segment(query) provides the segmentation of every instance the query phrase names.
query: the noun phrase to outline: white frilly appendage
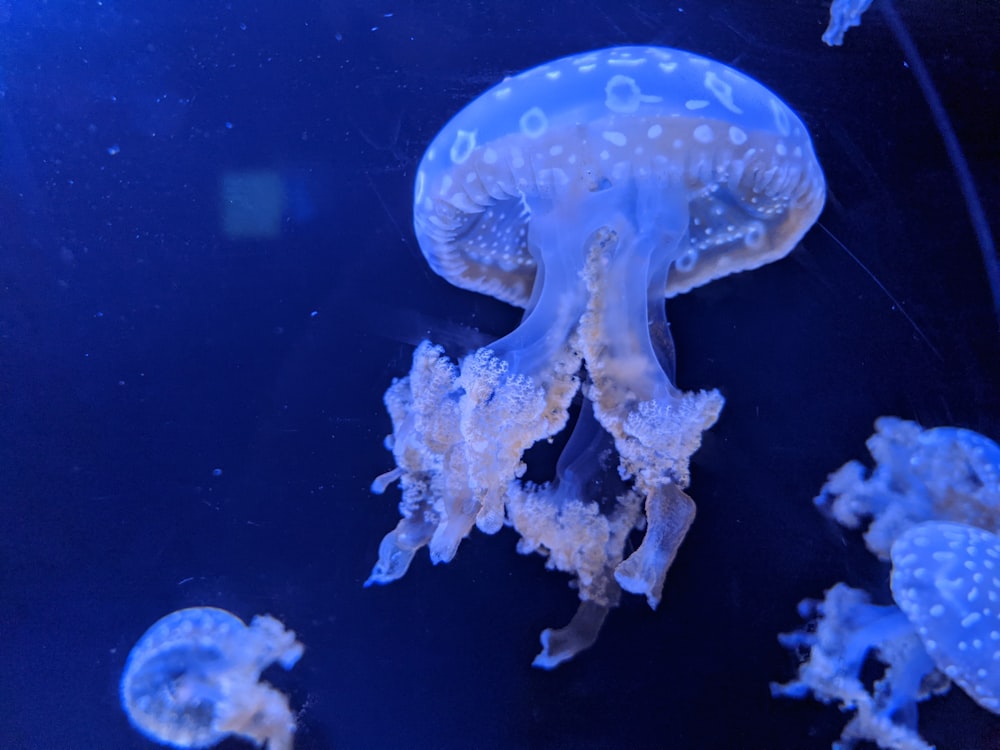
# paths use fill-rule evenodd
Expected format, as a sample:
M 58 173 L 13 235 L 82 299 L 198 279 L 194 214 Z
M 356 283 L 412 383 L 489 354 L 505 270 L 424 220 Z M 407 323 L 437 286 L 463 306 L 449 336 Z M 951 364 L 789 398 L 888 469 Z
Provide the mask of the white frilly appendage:
M 393 382 L 384 399 L 393 423 L 393 434 L 387 439 L 398 468 L 376 479 L 371 488 L 380 495 L 392 481 L 399 479 L 402 492 L 400 523 L 382 541 L 377 562 L 366 584 L 391 582 L 404 575 L 417 549 L 428 545 L 432 563 L 452 560 L 460 543 L 476 524 L 486 533 L 496 533 L 503 525 L 507 487 L 526 470 L 521 455 L 537 441 L 551 437 L 565 427 L 569 405 L 578 388 L 579 356 L 565 349 L 556 353 L 551 381 L 539 385 L 536 379 L 510 371 L 509 365 L 488 349 L 478 350 L 464 359 L 460 370 L 446 358 L 441 348 L 424 341 L 415 350 L 410 376 Z
M 416 350 L 410 375 L 393 383 L 384 397 L 394 429 L 387 441 L 398 466 L 372 483 L 377 494 L 397 479 L 401 485 L 400 522 L 381 542 L 378 560 L 366 585 L 401 578 L 419 547 L 428 546 L 432 562 L 448 561 L 474 525 L 490 535 L 506 524 L 520 533 L 519 552 L 545 554 L 548 567 L 572 574 L 582 604 L 566 628 L 544 630 L 537 666 L 552 668 L 593 643 L 608 611 L 617 605 L 622 589 L 645 596 L 651 608 L 660 602 L 666 574 L 695 515 L 694 502 L 683 492 L 690 482 L 689 459 L 722 409 L 723 399 L 716 390 L 686 393 L 675 387 L 663 366 L 673 369 L 673 353 L 663 300 L 667 271 L 687 230 L 686 201 L 663 201 L 659 191 L 630 185 L 588 194 L 578 215 L 566 216 L 552 207 L 533 216 L 528 239 L 542 258 L 534 295 L 521 325 L 509 335 L 453 364 L 437 346 L 424 342 Z M 584 397 L 577 424 L 560 460 L 555 481 L 541 486 L 523 482 L 525 451 L 562 431 L 570 419 L 570 406 L 581 389 Z M 640 547 L 623 559 L 631 531 L 645 531 Z M 661 344 L 653 345 L 651 326 Z
M 404 575 L 416 551 L 429 544 L 433 562 L 450 561 L 474 522 L 476 509 L 468 483 L 468 473 L 460 429 L 458 379 L 458 368 L 445 357 L 442 349 L 425 341 L 416 348 L 409 376 L 395 381 L 385 394 L 385 403 L 393 424 L 393 433 L 385 441 L 395 457 L 397 468 L 377 478 L 372 486 L 373 491 L 380 494 L 395 480 L 399 480 L 402 493 L 399 509 L 402 517 L 395 529 L 384 537 L 379 548 L 379 558 L 366 584 L 391 582 Z
M 876 432 L 867 440 L 866 445 L 876 465 L 870 473 L 859 461 L 851 461 L 830 475 L 814 502 L 846 528 L 856 528 L 870 523 L 864 536 L 868 549 L 882 560 L 888 560 L 891 544 L 916 523 L 932 520 L 957 522 L 1000 533 L 1000 446 L 985 436 L 970 430 L 953 427 L 938 427 L 925 430 L 915 422 L 887 416 L 878 418 L 875 423 Z
M 839 583 L 827 591 L 824 601 L 805 600 L 800 605 L 800 614 L 812 622 L 805 629 L 778 637 L 783 646 L 805 654 L 796 679 L 786 684 L 771 683 L 772 695 L 802 698 L 811 693 L 821 702 L 837 704 L 842 710 L 854 712 L 833 750 L 847 750 L 863 739 L 890 750 L 933 750 L 917 732 L 917 703 L 950 687 L 950 680 L 934 666 L 912 624 L 898 607 L 873 605 L 865 592 Z M 870 651 L 885 667 L 885 672 L 868 692 L 861 678 L 862 667 Z
M 510 523 L 521 537 L 517 550 L 523 554 L 538 553 L 546 556 L 546 567 L 572 574 L 581 602 L 575 615 L 567 625 L 559 629 L 547 628 L 541 635 L 542 650 L 533 663 L 536 667 L 553 668 L 593 644 L 609 611 L 619 603 L 621 591 L 615 575 L 631 530 L 642 524 L 642 498 L 618 477 L 613 441 L 596 420 L 590 402 L 585 401 L 573 431 L 560 457 L 555 482 L 542 486 L 514 484 L 506 504 Z
M 639 548 L 616 568 L 615 577 L 624 590 L 644 596 L 654 609 L 660 601 L 666 574 L 695 516 L 695 504 L 683 491 L 690 483 L 689 459 L 701 445 L 701 434 L 716 422 L 725 401 L 717 390 L 686 393 L 675 387 L 665 371 L 649 331 L 656 330 L 669 340 L 669 327 L 662 302 L 648 291 L 665 287 L 666 265 L 653 263 L 658 251 L 683 234 L 683 229 L 671 230 L 655 224 L 637 231 L 624 224 L 616 231 L 599 232 L 593 243 L 583 272 L 588 291 L 588 304 L 580 324 L 580 341 L 590 378 L 584 393 L 593 404 L 595 417 L 614 440 L 622 478 L 633 481 L 634 490 L 644 501 L 645 534 Z M 686 227 L 686 217 L 673 219 Z M 665 356 L 673 357 L 672 344 Z M 671 217 L 660 217 L 669 225 Z

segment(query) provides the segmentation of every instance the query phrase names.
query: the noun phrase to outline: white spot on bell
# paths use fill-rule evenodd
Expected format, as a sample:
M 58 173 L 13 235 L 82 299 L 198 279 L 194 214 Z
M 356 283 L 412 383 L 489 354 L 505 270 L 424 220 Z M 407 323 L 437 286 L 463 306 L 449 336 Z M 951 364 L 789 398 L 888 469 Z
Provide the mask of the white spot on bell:
M 450 157 L 453 164 L 462 164 L 469 158 L 476 145 L 476 141 L 477 131 L 467 131 L 459 129 L 454 142 L 450 150 Z
M 770 99 L 770 105 L 774 118 L 774 122 L 777 129 L 780 134 L 785 137 L 789 136 L 791 131 L 788 108 L 778 99 L 773 96 Z
M 601 136 L 607 141 L 618 147 L 624 147 L 627 143 L 627 138 L 624 133 L 616 131 L 604 131 Z
M 664 101 L 661 96 L 643 94 L 634 78 L 618 74 L 611 77 L 605 87 L 605 104 L 608 109 L 617 113 L 631 113 L 636 111 L 642 103 L 656 103 Z
M 705 124 L 701 124 L 694 129 L 693 134 L 694 139 L 700 143 L 707 144 L 714 140 L 714 134 L 711 126 Z
M 678 271 L 687 272 L 691 270 L 696 264 L 698 257 L 698 251 L 694 249 L 689 249 L 678 258 L 675 263 L 675 267 Z
M 731 85 L 723 80 L 713 71 L 710 70 L 706 72 L 704 83 L 705 86 L 725 108 L 737 114 L 742 114 L 743 110 L 736 105 L 733 98 L 733 90 Z
M 535 138 L 539 137 L 545 133 L 548 127 L 548 121 L 546 116 L 542 109 L 536 106 L 529 109 L 522 115 L 519 121 L 520 129 L 522 133 L 530 138 Z
M 641 91 L 633 78 L 622 75 L 614 75 L 609 79 L 605 88 L 606 97 L 605 104 L 609 110 L 621 113 L 631 113 L 637 110 L 641 101 Z

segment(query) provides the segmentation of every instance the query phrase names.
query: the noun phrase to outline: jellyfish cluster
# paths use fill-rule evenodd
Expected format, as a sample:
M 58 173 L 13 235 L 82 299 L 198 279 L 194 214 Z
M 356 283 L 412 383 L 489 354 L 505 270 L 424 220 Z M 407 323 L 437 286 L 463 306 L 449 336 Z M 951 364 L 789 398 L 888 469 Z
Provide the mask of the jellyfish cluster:
M 810 695 L 823 702 L 836 704 L 852 714 L 835 748 L 850 748 L 863 739 L 893 750 L 926 750 L 931 747 L 919 734 L 917 703 L 957 685 L 988 712 L 1000 713 L 1000 446 L 976 432 L 948 426 L 925 430 L 913 422 L 885 416 L 876 421 L 876 432 L 866 443 L 876 465 L 870 475 L 861 463 L 853 461 L 831 474 L 815 503 L 847 528 L 865 527 L 864 539 L 869 552 L 892 565 L 889 586 L 893 604 L 875 605 L 870 593 L 839 582 L 820 601 L 806 600 L 799 605 L 807 627 L 780 637 L 781 643 L 804 657 L 795 680 L 771 686 L 773 695 L 800 698 Z M 884 670 L 869 690 L 861 674 L 867 660 L 880 662 Z
M 431 142 L 415 174 L 414 231 L 430 267 L 449 282 L 525 309 L 517 329 L 479 350 L 448 353 L 428 340 L 417 345 L 409 373 L 393 382 L 383 397 L 393 428 L 385 443 L 396 465 L 371 483 L 376 495 L 399 483 L 401 520 L 382 540 L 367 586 L 399 580 L 424 546 L 433 563 L 449 562 L 474 527 L 490 535 L 507 526 L 517 532 L 519 553 L 544 555 L 546 567 L 569 574 L 581 601 L 567 626 L 543 630 L 536 666 L 552 669 L 592 645 L 623 592 L 641 595 L 655 609 L 662 598 L 667 573 L 695 516 L 690 464 L 704 433 L 718 420 L 724 401 L 717 389 L 686 392 L 675 384 L 676 359 L 663 299 L 785 257 L 813 225 L 824 205 L 827 188 L 808 133 L 800 118 L 771 90 L 726 65 L 676 49 L 628 46 L 562 58 L 506 79 L 461 110 Z M 895 750 L 929 749 L 917 728 L 917 703 L 956 685 L 987 711 L 1000 712 L 1000 447 L 977 432 L 948 427 L 925 430 L 911 422 L 884 416 L 868 443 L 875 469 L 853 461 L 831 475 L 815 503 L 842 526 L 862 530 L 869 551 L 892 568 L 887 591 L 871 592 L 837 582 L 821 600 L 805 600 L 798 608 L 808 624 L 780 641 L 802 658 L 794 680 L 771 686 L 773 695 L 835 703 L 852 715 L 835 748 L 848 748 L 865 739 Z M 131 650 L 120 682 L 121 703 L 133 727 L 151 740 L 180 748 L 207 748 L 233 735 L 270 750 L 291 750 L 296 724 L 287 697 L 259 678 L 274 663 L 291 670 L 304 651 L 294 634 L 268 614 L 248 624 L 223 609 L 195 607 L 173 612 L 154 624 Z M 527 481 L 526 452 L 568 430 L 551 482 Z M 858 23 L 870 0 L 835 0 L 826 42 L 838 45 L 845 30 Z M 884 667 L 872 685 L 861 673 L 874 659 Z
M 774 93 L 742 73 L 704 57 L 661 47 L 617 47 L 553 61 L 505 80 L 469 104 L 431 142 L 417 170 L 414 193 L 414 231 L 430 267 L 450 282 L 526 309 L 518 329 L 485 347 L 452 358 L 428 340 L 417 346 L 409 375 L 392 383 L 384 398 L 394 428 L 386 442 L 397 466 L 373 482 L 378 494 L 398 479 L 402 495 L 399 524 L 382 540 L 369 583 L 387 583 L 403 576 L 417 551 L 426 546 L 433 562 L 448 562 L 474 526 L 489 535 L 510 526 L 521 536 L 520 551 L 544 554 L 550 567 L 572 574 L 582 603 L 568 626 L 544 631 L 536 666 L 554 667 L 593 643 L 605 616 L 625 591 L 644 596 L 652 608 L 660 601 L 666 573 L 696 513 L 688 494 L 690 458 L 720 414 L 724 400 L 717 390 L 682 391 L 674 384 L 674 354 L 663 299 L 786 256 L 814 222 L 825 201 L 825 182 L 804 123 Z M 584 402 L 553 482 L 537 485 L 523 481 L 526 450 L 566 429 L 574 403 Z M 633 529 L 644 532 L 639 546 L 626 556 L 626 543 Z M 617 485 L 594 476 L 611 470 L 622 481 Z

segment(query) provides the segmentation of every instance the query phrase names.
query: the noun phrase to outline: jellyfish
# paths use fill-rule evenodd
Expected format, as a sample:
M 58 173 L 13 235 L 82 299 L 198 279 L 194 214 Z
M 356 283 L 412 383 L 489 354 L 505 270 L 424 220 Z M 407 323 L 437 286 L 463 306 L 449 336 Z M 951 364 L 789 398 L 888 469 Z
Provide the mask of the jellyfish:
M 1000 533 L 1000 446 L 987 437 L 971 430 L 946 426 L 925 430 L 917 423 L 895 417 L 881 417 L 875 421 L 876 432 L 865 442 L 876 466 L 869 472 L 859 461 L 850 461 L 830 475 L 814 502 L 841 524 L 851 529 L 867 526 L 864 537 L 867 548 L 881 560 L 888 560 L 892 544 L 909 527 L 923 521 L 933 520 L 961 522 Z
M 175 611 L 160 619 L 140 638 L 127 659 L 120 687 L 121 703 L 132 725 L 152 741 L 179 748 L 209 748 L 232 734 L 273 750 L 291 750 L 296 723 L 285 696 L 260 679 L 261 672 L 275 662 L 290 670 L 302 655 L 304 646 L 279 621 L 268 615 L 254 617 L 249 626 L 229 611 L 211 607 L 196 607 Z
M 832 0 L 830 8 L 830 18 L 828 26 L 822 36 L 822 41 L 830 46 L 839 46 L 843 44 L 844 34 L 851 28 L 860 26 L 863 13 L 870 7 L 872 0 Z
M 834 749 L 849 748 L 862 739 L 896 750 L 924 750 L 931 747 L 919 734 L 917 704 L 956 684 L 984 709 L 1000 715 L 1000 571 L 1000 446 L 981 434 L 961 428 L 941 427 L 925 430 L 912 421 L 881 416 L 867 445 L 876 464 L 869 477 L 860 462 L 850 462 L 832 474 L 815 503 L 848 529 L 868 525 L 863 538 L 872 554 L 892 564 L 889 582 L 892 604 L 874 605 L 868 592 L 837 582 L 821 601 L 804 600 L 799 612 L 809 623 L 804 629 L 778 637 L 785 648 L 806 653 L 795 680 L 770 686 L 774 696 L 801 698 L 811 694 L 824 703 L 836 703 L 853 714 Z M 870 656 L 886 667 L 869 691 L 862 679 L 862 668 Z
M 931 747 L 917 732 L 917 703 L 949 690 L 953 681 L 984 709 L 1000 715 L 1000 602 L 1000 536 L 962 523 L 927 521 L 908 528 L 891 546 L 891 589 L 895 605 L 874 605 L 866 592 L 839 583 L 827 591 L 823 602 L 805 601 L 800 607 L 801 613 L 813 621 L 806 629 L 781 636 L 781 643 L 791 649 L 807 648 L 809 657 L 800 665 L 796 681 L 771 686 L 773 696 L 803 697 L 811 692 L 821 701 L 839 703 L 843 709 L 855 712 L 834 748 L 850 748 L 859 740 L 871 740 L 883 748 L 898 750 L 926 750 Z M 861 678 L 861 670 L 870 651 L 886 668 L 869 693 Z
M 417 345 L 409 375 L 393 382 L 384 398 L 393 426 L 386 443 L 397 464 L 371 485 L 377 494 L 399 481 L 401 521 L 380 543 L 378 559 L 366 584 L 387 583 L 403 576 L 418 550 L 426 546 L 433 563 L 450 561 L 473 526 L 490 535 L 510 525 L 522 536 L 522 549 L 543 552 L 554 566 L 574 575 L 582 607 L 566 629 L 545 632 L 539 666 L 554 666 L 591 642 L 619 587 L 658 606 L 668 568 L 696 512 L 688 494 L 690 458 L 720 414 L 724 401 L 718 390 L 682 391 L 674 383 L 675 358 L 663 301 L 725 275 L 762 266 L 788 254 L 815 221 L 825 201 L 825 182 L 804 123 L 775 94 L 740 72 L 704 57 L 662 47 L 618 47 L 559 59 L 505 80 L 464 107 L 431 142 L 417 170 L 414 191 L 414 231 L 431 269 L 459 287 L 495 297 L 526 310 L 518 328 L 493 343 L 453 359 L 429 340 Z M 591 409 L 576 429 L 606 431 L 617 456 L 617 474 L 628 486 L 616 497 L 595 496 L 593 486 L 560 476 L 558 488 L 524 483 L 524 452 L 564 431 L 577 398 Z M 568 440 L 562 466 L 573 467 L 593 450 L 591 439 Z M 645 532 L 637 548 L 621 560 L 625 540 L 633 529 Z M 556 640 L 565 646 L 545 656 Z

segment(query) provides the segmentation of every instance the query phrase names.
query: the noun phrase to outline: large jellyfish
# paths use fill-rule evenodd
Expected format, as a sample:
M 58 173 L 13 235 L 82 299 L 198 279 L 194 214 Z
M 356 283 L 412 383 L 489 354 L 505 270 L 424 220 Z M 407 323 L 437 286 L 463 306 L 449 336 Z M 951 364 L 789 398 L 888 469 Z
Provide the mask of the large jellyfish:
M 695 505 L 687 494 L 690 459 L 724 402 L 716 390 L 683 392 L 673 383 L 674 355 L 663 300 L 725 275 L 760 266 L 788 254 L 818 216 L 825 199 L 825 182 L 804 124 L 774 93 L 736 70 L 697 55 L 660 47 L 617 47 L 556 60 L 507 79 L 476 99 L 450 121 L 429 145 L 416 173 L 413 224 L 422 250 L 433 270 L 456 285 L 526 308 L 519 328 L 495 342 L 452 362 L 440 347 L 425 341 L 416 348 L 410 374 L 392 384 L 384 397 L 394 428 L 387 442 L 397 466 L 373 482 L 377 494 L 399 479 L 402 520 L 383 540 L 369 583 L 386 583 L 403 576 L 417 550 L 427 545 L 433 562 L 448 562 L 474 525 L 489 535 L 510 524 L 522 537 L 520 550 L 547 553 L 551 566 L 575 575 L 582 605 L 567 627 L 543 633 L 539 666 L 553 667 L 589 645 L 623 589 L 658 605 L 668 568 L 694 517 Z M 578 391 L 588 403 L 577 426 L 587 437 L 568 441 L 554 486 L 522 484 L 524 451 L 564 430 Z M 609 435 L 622 485 L 618 494 L 603 494 L 603 483 L 581 480 L 582 473 L 598 471 L 601 429 Z M 626 542 L 632 529 L 645 531 L 640 546 L 625 557 Z
M 869 522 L 864 541 L 873 554 L 892 563 L 890 583 L 893 605 L 874 605 L 868 593 L 837 582 L 821 601 L 805 600 L 799 611 L 810 622 L 804 629 L 780 636 L 782 644 L 805 655 L 794 681 L 771 685 L 773 695 L 800 698 L 811 694 L 824 703 L 836 703 L 852 714 L 834 750 L 845 750 L 866 739 L 892 750 L 927 750 L 931 747 L 919 734 L 917 703 L 948 690 L 954 682 L 984 709 L 1000 715 L 1000 535 L 1000 446 L 979 433 L 950 426 L 924 430 L 915 423 L 892 417 L 881 417 L 867 446 L 877 463 L 869 478 L 861 464 L 852 461 L 830 476 L 816 503 L 850 529 Z M 885 671 L 868 688 L 862 676 L 866 660 L 881 662 Z

